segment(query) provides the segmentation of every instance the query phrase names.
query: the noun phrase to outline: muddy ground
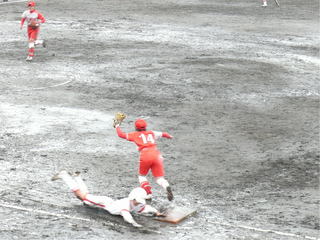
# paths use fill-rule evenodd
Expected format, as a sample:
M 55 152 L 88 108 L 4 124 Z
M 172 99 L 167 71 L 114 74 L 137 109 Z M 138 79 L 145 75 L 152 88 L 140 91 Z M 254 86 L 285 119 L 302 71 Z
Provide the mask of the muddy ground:
M 25 63 L 27 46 L 25 29 L 20 31 L 19 20 L 26 3 L 0 4 L 0 41 L 0 142 L 0 239 L 229 239 L 300 239 L 317 239 L 319 231 L 319 1 L 281 0 L 279 9 L 272 0 L 267 8 L 261 8 L 261 1 L 201 0 L 93 0 L 89 1 L 77 0 L 59 1 L 38 1 L 38 9 L 48 19 L 41 29 L 41 38 L 48 40 L 48 48 L 37 48 L 34 63 Z M 62 182 L 51 182 L 50 177 L 60 169 L 80 170 L 92 192 L 116 198 L 124 197 L 137 183 L 138 154 L 134 145 L 117 137 L 112 126 L 113 114 L 118 111 L 124 111 L 129 117 L 122 126 L 125 131 L 133 131 L 133 121 L 142 115 L 147 118 L 150 129 L 169 132 L 175 139 L 161 139 L 158 145 L 165 159 L 166 176 L 172 185 L 175 196 L 174 205 L 196 208 L 197 214 L 178 225 L 160 223 L 144 217 L 137 217 L 137 221 L 145 225 L 147 229 L 137 230 L 124 223 L 120 217 L 111 216 L 104 212 L 83 207 Z M 161 189 L 152 181 L 154 188 L 154 205 L 160 209 L 170 205 Z

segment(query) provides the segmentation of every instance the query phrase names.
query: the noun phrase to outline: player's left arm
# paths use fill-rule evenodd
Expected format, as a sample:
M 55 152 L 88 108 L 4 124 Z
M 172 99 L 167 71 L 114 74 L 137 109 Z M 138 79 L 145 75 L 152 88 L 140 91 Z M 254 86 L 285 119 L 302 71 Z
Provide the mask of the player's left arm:
M 117 135 L 121 138 L 125 139 L 129 141 L 134 141 L 134 137 L 133 137 L 132 133 L 126 133 L 121 130 L 120 126 L 117 126 L 116 129 Z
M 165 132 L 153 131 L 155 138 L 157 139 L 162 137 L 171 139 L 174 137 L 169 134 L 170 133 Z
M 41 20 L 38 22 L 42 23 L 45 23 L 46 19 L 44 17 L 41 13 L 38 13 L 38 18 L 37 19 Z

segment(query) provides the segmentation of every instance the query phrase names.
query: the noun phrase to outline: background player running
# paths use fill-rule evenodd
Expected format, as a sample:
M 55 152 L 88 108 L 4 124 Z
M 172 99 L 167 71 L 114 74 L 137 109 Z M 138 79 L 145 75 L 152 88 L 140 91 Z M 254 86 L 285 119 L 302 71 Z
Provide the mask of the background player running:
M 40 24 L 44 23 L 45 19 L 42 14 L 35 10 L 35 6 L 36 6 L 35 2 L 31 1 L 27 4 L 28 9 L 27 10 L 23 12 L 20 25 L 20 29 L 22 29 L 25 21 L 26 21 L 28 26 L 27 25 L 28 40 L 29 44 L 28 55 L 26 59 L 26 61 L 32 61 L 34 56 L 35 48 L 36 45 L 40 44 L 44 47 L 46 47 L 46 44 L 44 40 L 37 39 L 39 34 L 40 28 Z

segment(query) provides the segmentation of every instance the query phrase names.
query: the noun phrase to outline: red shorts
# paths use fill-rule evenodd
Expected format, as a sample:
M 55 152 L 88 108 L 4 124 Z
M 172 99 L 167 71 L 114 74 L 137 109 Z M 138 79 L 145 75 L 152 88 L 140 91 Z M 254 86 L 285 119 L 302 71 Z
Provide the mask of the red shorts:
M 147 175 L 151 168 L 152 174 L 155 177 L 162 177 L 164 176 L 163 159 L 160 152 L 156 149 L 154 148 L 148 149 L 150 148 L 145 148 L 140 151 L 140 159 L 139 174 L 142 175 Z
M 40 29 L 39 27 L 35 28 L 28 27 L 28 31 L 27 29 L 28 35 L 28 39 L 31 40 L 29 39 L 37 40 L 38 34 Z

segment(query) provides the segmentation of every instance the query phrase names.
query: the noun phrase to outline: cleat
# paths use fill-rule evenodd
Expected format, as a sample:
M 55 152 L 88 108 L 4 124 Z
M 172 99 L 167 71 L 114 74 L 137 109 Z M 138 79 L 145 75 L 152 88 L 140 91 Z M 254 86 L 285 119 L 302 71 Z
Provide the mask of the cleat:
M 55 181 L 59 179 L 61 179 L 61 176 L 60 178 L 59 173 L 55 174 L 51 179 L 51 181 Z
M 169 201 L 172 201 L 174 197 L 173 198 L 173 194 L 170 186 L 169 186 L 166 188 L 167 192 L 167 197 Z
M 42 45 L 45 49 L 47 47 L 47 43 L 46 40 L 43 40 Z
M 61 179 L 62 179 L 62 175 L 69 174 L 69 173 L 64 170 L 61 171 L 53 176 L 51 179 L 51 181 L 55 181 Z
M 33 59 L 33 57 L 31 56 L 27 56 L 26 61 L 32 61 Z
M 76 177 L 80 175 L 81 172 L 79 171 L 75 171 L 77 172 L 71 173 L 69 171 L 69 173 L 72 177 Z

